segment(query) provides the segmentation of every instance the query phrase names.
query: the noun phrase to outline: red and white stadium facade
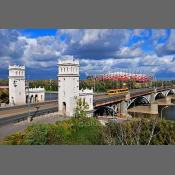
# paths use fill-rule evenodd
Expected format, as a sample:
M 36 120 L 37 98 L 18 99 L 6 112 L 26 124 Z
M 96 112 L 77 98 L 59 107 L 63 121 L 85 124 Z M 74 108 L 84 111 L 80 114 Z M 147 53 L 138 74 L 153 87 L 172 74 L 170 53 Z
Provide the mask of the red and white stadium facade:
M 116 73 L 112 73 L 100 75 L 93 76 L 95 77 L 92 77 L 96 79 L 94 80 L 100 80 L 104 81 L 106 80 L 121 81 L 133 81 L 141 83 L 151 82 L 153 80 L 153 76 L 148 75 L 144 74 L 136 74 L 132 73 L 118 72 L 114 72 Z

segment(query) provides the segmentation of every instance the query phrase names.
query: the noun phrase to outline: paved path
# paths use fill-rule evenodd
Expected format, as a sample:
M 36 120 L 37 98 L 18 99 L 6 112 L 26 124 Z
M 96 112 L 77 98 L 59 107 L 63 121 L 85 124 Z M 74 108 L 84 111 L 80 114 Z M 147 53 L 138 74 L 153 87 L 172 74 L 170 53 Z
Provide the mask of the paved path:
M 5 125 L 0 127 L 0 140 L 1 140 L 6 137 L 17 132 L 20 132 L 27 128 L 29 126 L 33 124 L 39 124 L 43 123 L 41 124 L 48 123 L 55 123 L 56 121 L 60 121 L 68 119 L 68 118 L 60 116 L 57 112 L 56 113 L 52 113 L 45 115 L 34 118 L 32 122 L 29 123 L 26 119 L 26 121 L 24 121 L 17 123 Z

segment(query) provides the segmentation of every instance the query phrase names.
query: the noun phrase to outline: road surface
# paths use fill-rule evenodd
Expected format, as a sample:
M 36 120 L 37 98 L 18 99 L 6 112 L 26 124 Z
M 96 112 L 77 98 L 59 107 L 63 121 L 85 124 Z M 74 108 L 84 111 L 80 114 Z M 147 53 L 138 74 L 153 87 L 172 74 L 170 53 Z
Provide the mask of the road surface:
M 28 115 L 28 107 L 26 106 L 19 106 L 16 108 L 17 107 L 4 109 L 1 111 L 0 112 L 0 126 L 11 123 L 16 122 L 27 119 Z M 40 104 L 32 105 L 33 106 L 29 107 L 30 114 L 33 118 L 34 117 L 45 114 L 53 112 L 57 112 L 58 111 L 58 107 L 57 102 L 54 101 L 54 102 L 44 104 Z

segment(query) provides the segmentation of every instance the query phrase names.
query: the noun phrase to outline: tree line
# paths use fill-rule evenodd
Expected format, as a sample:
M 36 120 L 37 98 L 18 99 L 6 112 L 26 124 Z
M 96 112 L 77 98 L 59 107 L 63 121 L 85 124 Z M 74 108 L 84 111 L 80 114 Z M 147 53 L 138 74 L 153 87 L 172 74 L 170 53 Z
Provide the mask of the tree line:
M 107 80 L 103 81 L 97 80 L 88 79 L 84 80 L 80 80 L 80 89 L 87 89 L 85 88 L 91 89 L 95 89 L 95 92 L 105 92 L 110 89 L 128 87 L 129 89 L 144 88 L 149 87 L 153 87 L 170 86 L 175 85 L 175 80 L 165 81 L 161 81 L 161 80 L 145 83 L 140 83 L 132 81 L 117 81 Z M 31 88 L 38 87 L 43 87 L 47 90 L 45 91 L 58 91 L 58 81 L 56 80 L 31 80 L 29 81 L 29 85 Z M 0 80 L 0 85 L 3 86 L 8 86 L 8 80 Z

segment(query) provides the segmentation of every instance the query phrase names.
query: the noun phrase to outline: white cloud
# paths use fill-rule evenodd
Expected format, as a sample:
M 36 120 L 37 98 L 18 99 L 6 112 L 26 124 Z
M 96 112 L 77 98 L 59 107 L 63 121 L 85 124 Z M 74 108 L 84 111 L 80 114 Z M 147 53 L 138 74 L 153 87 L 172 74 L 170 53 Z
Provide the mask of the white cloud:
M 48 68 L 55 67 L 56 69 L 57 60 L 60 56 L 69 55 L 80 59 L 81 67 L 81 72 L 88 74 L 97 73 L 102 73 L 116 70 L 117 68 L 142 69 L 149 72 L 163 72 L 167 71 L 175 72 L 175 63 L 174 59 L 175 49 L 175 30 L 172 30 L 166 43 L 158 43 L 157 41 L 161 38 L 166 38 L 167 34 L 165 30 L 152 30 L 152 35 L 151 39 L 154 53 L 150 53 L 144 52 L 142 47 L 145 41 L 142 37 L 150 35 L 150 31 L 141 29 L 132 30 L 118 29 L 70 29 L 58 30 L 57 35 L 55 36 L 45 36 L 34 38 L 30 38 L 29 36 L 25 36 L 14 30 L 10 30 L 0 29 L 0 68 L 7 68 L 8 64 L 24 64 L 31 68 Z M 135 36 L 140 37 L 139 40 L 128 46 L 128 41 Z M 65 39 L 60 40 L 64 35 Z
M 64 35 L 66 36 L 66 40 L 64 42 L 66 46 L 65 47 L 64 54 L 73 55 L 80 58 L 95 59 L 100 59 L 112 57 L 116 56 L 116 51 L 118 51 L 122 46 L 126 44 L 130 36 L 130 32 L 129 30 L 121 29 L 78 29 L 74 30 L 70 29 L 63 29 L 65 30 L 60 30 L 58 33 L 59 37 L 60 35 Z
M 134 48 L 125 47 L 121 48 L 117 53 L 117 56 L 120 58 L 127 58 L 140 57 L 144 56 L 144 52 L 138 47 L 135 48 L 134 46 Z

